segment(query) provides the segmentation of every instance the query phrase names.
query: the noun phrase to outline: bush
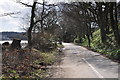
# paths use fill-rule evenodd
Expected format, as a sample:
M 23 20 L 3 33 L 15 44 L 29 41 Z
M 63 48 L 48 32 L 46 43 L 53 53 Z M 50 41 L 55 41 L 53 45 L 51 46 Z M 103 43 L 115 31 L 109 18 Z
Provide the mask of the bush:
M 100 30 L 97 30 L 93 33 L 93 37 L 91 41 L 91 49 L 95 51 L 99 52 L 109 57 L 110 58 L 120 60 L 120 48 L 119 50 L 120 47 L 117 47 L 116 44 L 115 38 L 113 33 L 107 34 L 107 41 L 104 45 L 101 41 L 101 39 Z M 88 44 L 86 43 L 88 43 L 86 39 L 83 39 L 83 43 L 82 44 L 83 46 L 87 46 Z
M 56 42 L 50 34 L 36 34 L 33 39 L 32 41 L 33 43 L 33 47 L 44 52 L 48 52 L 51 51 L 57 47 L 57 43 Z
M 56 56 L 55 58 L 56 54 L 56 51 L 48 52 L 42 52 L 36 49 L 32 49 L 31 52 L 31 54 L 29 54 L 30 52 L 30 50 L 26 48 L 24 49 L 17 50 L 17 49 L 13 51 L 8 50 L 3 52 L 4 55 L 2 55 L 3 59 L 2 70 L 3 79 L 6 78 L 17 78 L 15 79 L 20 78 L 40 78 L 47 77 L 48 75 L 48 73 L 46 71 L 47 67 L 45 66 L 51 65 L 55 62 Z M 47 65 L 42 65 L 40 64 L 41 62 L 45 64 Z
M 74 43 L 82 43 L 82 38 L 77 37 L 77 38 L 74 39 Z

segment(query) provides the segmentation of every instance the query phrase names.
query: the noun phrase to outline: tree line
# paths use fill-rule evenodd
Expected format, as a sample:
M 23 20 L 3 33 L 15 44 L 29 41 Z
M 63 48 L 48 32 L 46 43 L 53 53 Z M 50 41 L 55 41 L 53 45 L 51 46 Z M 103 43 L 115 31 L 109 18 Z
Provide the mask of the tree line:
M 116 44 L 116 45 L 120 45 L 120 30 L 118 24 L 119 26 L 118 22 L 119 12 L 119 5 L 120 7 L 119 3 L 115 2 L 91 2 L 87 3 L 83 2 L 74 2 L 70 3 L 62 4 L 63 5 L 62 10 L 63 23 L 60 24 L 64 25 L 64 27 L 68 29 L 66 33 L 65 33 L 66 35 L 62 37 L 66 37 L 70 36 L 70 38 L 74 38 L 71 40 L 72 39 L 67 39 L 72 41 L 72 40 L 77 37 L 82 38 L 87 37 L 89 46 L 93 36 L 92 35 L 93 31 L 94 33 L 94 28 L 98 28 L 100 29 L 101 37 L 101 42 L 104 44 L 108 43 L 107 42 L 107 40 L 108 36 L 106 35 L 113 33 L 115 38 Z
M 73 42 L 75 38 L 79 38 L 79 41 L 83 40 L 81 39 L 87 37 L 89 46 L 93 37 L 93 35 L 92 35 L 95 29 L 98 28 L 100 29 L 101 37 L 101 42 L 106 45 L 108 37 L 107 35 L 113 33 L 115 38 L 116 44 L 116 45 L 120 46 L 120 34 L 119 23 L 118 25 L 119 20 L 118 20 L 120 4 L 116 2 L 75 2 L 65 3 L 49 4 L 43 0 L 43 2 L 41 3 L 34 1 L 33 5 L 29 5 L 21 2 L 18 2 L 28 7 L 32 7 L 31 8 L 30 25 L 27 31 L 28 39 L 28 46 L 30 47 L 36 43 L 31 43 L 34 42 L 35 38 L 43 38 L 43 34 L 45 39 L 45 35 L 49 35 L 48 41 L 54 39 L 55 41 L 60 40 L 62 40 L 66 42 Z M 42 42 L 38 42 L 41 40 L 38 40 L 37 44 Z

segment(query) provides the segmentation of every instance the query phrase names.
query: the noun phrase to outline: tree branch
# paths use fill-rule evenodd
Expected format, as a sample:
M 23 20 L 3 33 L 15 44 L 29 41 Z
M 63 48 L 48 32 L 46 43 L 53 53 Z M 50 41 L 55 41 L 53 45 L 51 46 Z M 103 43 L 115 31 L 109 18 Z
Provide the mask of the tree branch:
M 49 13 L 42 17 L 43 18 L 41 19 L 36 21 L 34 24 L 35 26 L 38 22 L 42 21 L 42 19 L 43 19 L 47 17 L 50 13 L 51 12 L 47 12 Z
M 20 4 L 24 5 L 28 7 L 32 7 L 32 5 L 29 5 L 25 3 L 21 2 L 18 3 L 22 3 Z
M 48 6 L 56 6 L 58 5 L 51 4 L 46 5 L 48 4 L 42 4 L 44 3 L 37 2 L 37 4 Z
M 6 13 L 0 14 L 0 17 L 7 16 L 16 15 L 14 14 L 19 14 L 21 12 L 9 12 L 11 13 Z

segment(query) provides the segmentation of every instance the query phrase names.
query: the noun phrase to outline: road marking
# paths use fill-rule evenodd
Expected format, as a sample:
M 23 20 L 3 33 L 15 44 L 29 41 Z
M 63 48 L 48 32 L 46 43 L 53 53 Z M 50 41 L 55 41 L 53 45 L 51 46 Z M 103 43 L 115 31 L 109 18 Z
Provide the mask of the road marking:
M 81 58 L 89 65 L 87 66 L 91 67 L 91 69 L 95 72 L 97 76 L 103 80 L 106 80 L 102 78 L 105 78 L 92 66 L 85 58 Z

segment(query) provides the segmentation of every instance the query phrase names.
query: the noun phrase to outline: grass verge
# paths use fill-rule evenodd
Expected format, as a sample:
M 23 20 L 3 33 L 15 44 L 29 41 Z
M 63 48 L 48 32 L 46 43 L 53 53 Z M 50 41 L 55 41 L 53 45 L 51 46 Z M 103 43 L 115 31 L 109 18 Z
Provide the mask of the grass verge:
M 98 52 L 103 55 L 107 56 L 109 58 L 118 62 L 120 61 L 119 56 L 120 58 L 120 46 L 117 46 L 115 41 L 114 34 L 113 33 L 109 34 L 107 34 L 107 41 L 104 45 L 101 41 L 100 30 L 98 30 L 93 33 L 93 38 L 91 38 L 91 47 L 89 48 L 88 45 L 88 40 L 87 39 L 83 39 L 83 42 L 82 43 L 78 43 L 76 44 L 81 45 L 85 47 L 86 47 L 91 50 L 97 52 Z

